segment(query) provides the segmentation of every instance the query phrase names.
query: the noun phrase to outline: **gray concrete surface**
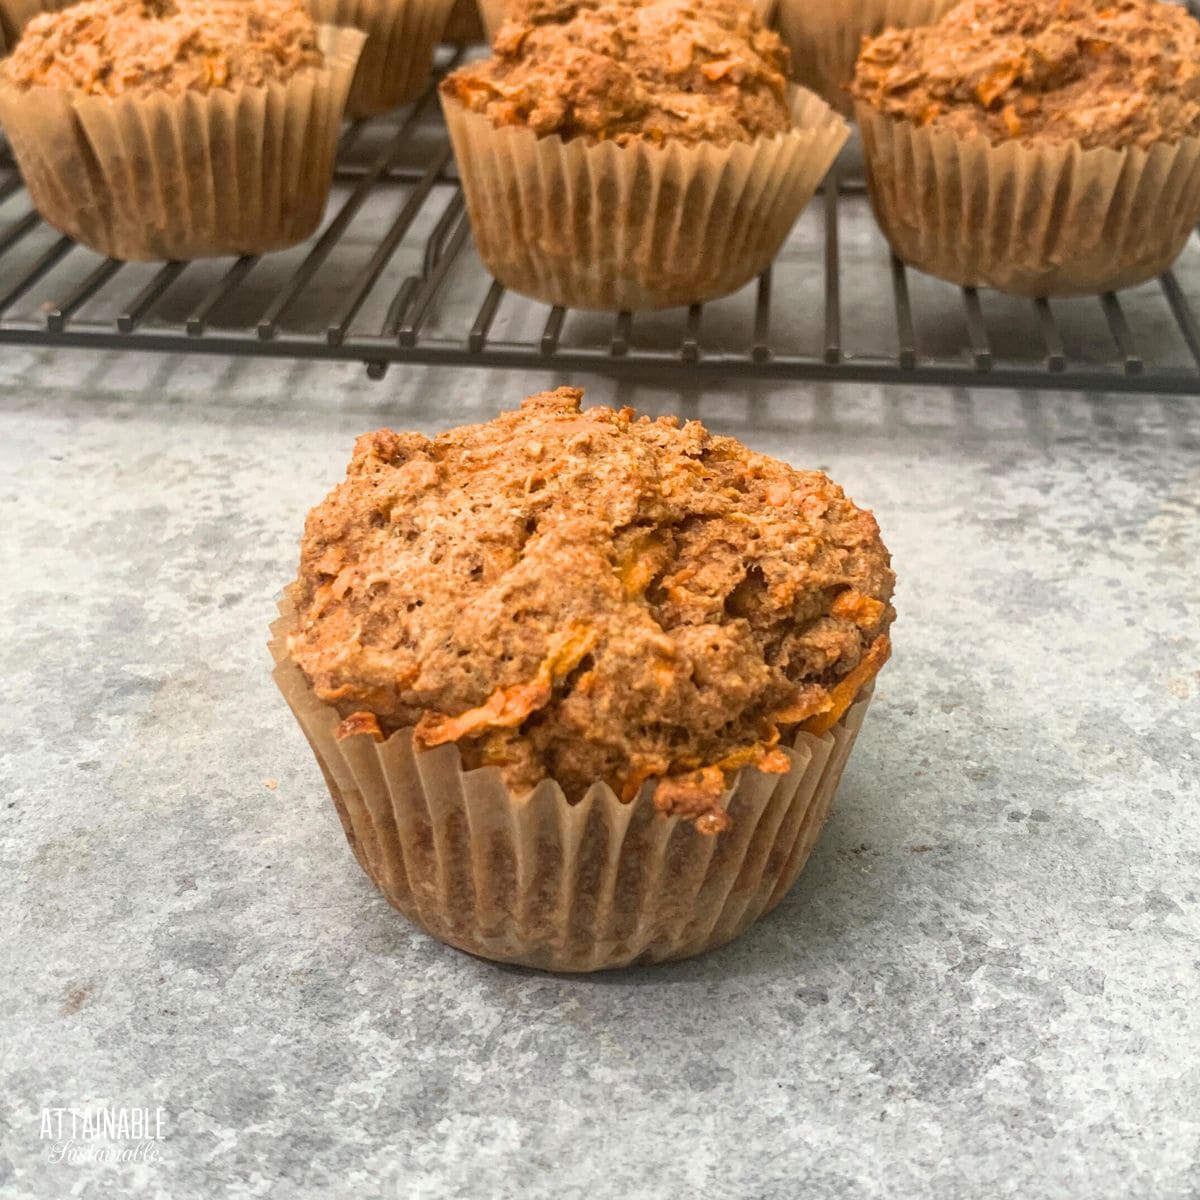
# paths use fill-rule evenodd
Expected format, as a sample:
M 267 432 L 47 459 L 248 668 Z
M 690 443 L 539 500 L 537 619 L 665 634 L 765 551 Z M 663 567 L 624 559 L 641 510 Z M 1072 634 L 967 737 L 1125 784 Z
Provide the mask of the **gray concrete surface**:
M 789 1200 L 1200 1196 L 1200 598 L 1200 403 L 1093 397 L 769 387 L 681 396 L 593 383 L 590 398 L 681 411 L 798 463 L 826 468 L 877 513 L 900 573 L 895 652 L 822 842 L 790 899 L 736 945 L 693 962 L 584 980 L 490 966 L 431 942 L 386 906 L 354 865 L 305 744 L 270 683 L 264 638 L 275 595 L 293 570 L 303 514 L 339 476 L 358 431 L 484 418 L 548 379 L 412 372 L 371 386 L 357 369 L 64 355 L 53 359 L 7 350 L 0 358 L 0 772 L 0 1195 L 196 1197 L 755 1197 Z M 161 1106 L 159 1162 L 126 1164 L 54 1162 L 40 1122 L 46 1106 Z

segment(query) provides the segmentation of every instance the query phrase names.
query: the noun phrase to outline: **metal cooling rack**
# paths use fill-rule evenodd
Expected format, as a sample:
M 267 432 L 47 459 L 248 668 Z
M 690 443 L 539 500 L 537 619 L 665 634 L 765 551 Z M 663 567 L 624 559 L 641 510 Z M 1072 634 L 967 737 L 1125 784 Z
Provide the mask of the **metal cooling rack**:
M 343 132 L 333 193 L 322 229 L 303 247 L 258 258 L 132 265 L 102 258 L 57 234 L 32 209 L 10 156 L 0 156 L 0 344 L 362 361 L 375 379 L 394 364 L 563 369 L 695 383 L 701 378 L 757 377 L 1129 392 L 1200 394 L 1200 331 L 1189 296 L 1200 302 L 1200 242 L 1194 237 L 1175 268 L 1150 285 L 1097 298 L 1032 302 L 948 285 L 906 268 L 891 255 L 870 214 L 856 151 L 852 144 L 768 271 L 737 295 L 703 306 L 651 314 L 594 314 L 548 307 L 510 293 L 489 277 L 475 254 L 452 158 L 432 88 L 416 106 L 386 118 L 351 124 Z

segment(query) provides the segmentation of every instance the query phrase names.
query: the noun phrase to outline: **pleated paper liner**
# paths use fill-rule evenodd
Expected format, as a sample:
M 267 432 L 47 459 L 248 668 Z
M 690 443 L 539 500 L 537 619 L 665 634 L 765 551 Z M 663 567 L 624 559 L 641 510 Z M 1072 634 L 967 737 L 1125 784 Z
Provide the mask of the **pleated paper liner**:
M 357 30 L 320 28 L 319 40 L 328 61 L 322 68 L 302 71 L 283 83 L 199 93 L 132 95 L 111 98 L 41 87 L 22 91 L 0 82 L 0 117 L 35 207 L 50 224 L 101 254 L 122 260 L 153 260 L 261 253 L 300 243 L 317 228 L 327 200 L 345 101 L 363 37 Z
M 962 286 L 987 286 L 1026 297 L 1087 295 L 1131 286 L 1156 277 L 1175 260 L 1200 217 L 1200 137 L 1139 149 L 1083 148 L 1078 142 L 1008 141 L 993 145 L 983 134 L 966 137 L 894 118 L 860 102 L 857 108 L 872 203 L 880 225 L 899 258 L 913 266 Z
M 288 656 L 286 638 L 296 616 L 287 598 L 271 631 L 275 679 L 314 751 L 356 859 L 384 896 L 410 920 L 452 946 L 486 958 L 557 971 L 581 972 L 690 957 L 728 942 L 776 905 L 793 885 L 817 838 L 869 703 L 869 691 L 822 737 L 801 733 L 787 751 L 793 766 L 785 776 L 744 769 L 724 797 L 733 828 L 713 838 L 699 833 L 688 822 L 656 813 L 648 785 L 632 803 L 621 803 L 609 787 L 598 783 L 578 804 L 568 804 L 558 784 L 546 780 L 527 796 L 510 795 L 495 768 L 463 772 L 458 750 L 451 745 L 416 754 L 410 730 L 399 731 L 381 744 L 366 735 L 337 741 L 338 712 L 317 699 L 306 679 Z
M 486 36 L 483 25 L 479 6 L 475 0 L 454 0 L 443 35 L 443 40 L 452 43 L 473 43 L 485 40 Z
M 496 33 L 505 18 L 506 0 L 478 0 L 478 6 L 486 39 L 489 44 L 494 40 Z
M 776 23 L 791 53 L 793 78 L 800 84 L 818 93 L 839 112 L 849 117 L 854 107 L 847 88 L 853 76 L 863 38 L 876 35 L 888 28 L 908 28 L 931 24 L 954 4 L 957 0 L 847 0 L 841 3 L 829 0 L 779 0 Z
M 507 0 L 478 0 L 480 13 L 488 43 L 492 42 L 498 29 L 505 19 Z M 749 0 L 765 24 L 769 22 L 776 6 L 777 0 Z
M 356 118 L 376 115 L 417 99 L 429 84 L 435 50 L 447 25 L 455 0 L 306 0 L 307 7 L 315 20 L 323 24 L 358 28 L 368 35 L 347 104 L 347 115 Z
M 597 310 L 644 310 L 699 303 L 736 291 L 770 265 L 802 209 L 807 205 L 848 136 L 848 125 L 818 97 L 800 88 L 788 92 L 795 126 L 786 133 L 722 147 L 708 144 L 627 145 L 537 135 L 524 127 L 501 127 L 443 94 L 442 102 L 460 173 L 475 242 L 481 258 L 498 281 L 510 289 L 550 304 Z

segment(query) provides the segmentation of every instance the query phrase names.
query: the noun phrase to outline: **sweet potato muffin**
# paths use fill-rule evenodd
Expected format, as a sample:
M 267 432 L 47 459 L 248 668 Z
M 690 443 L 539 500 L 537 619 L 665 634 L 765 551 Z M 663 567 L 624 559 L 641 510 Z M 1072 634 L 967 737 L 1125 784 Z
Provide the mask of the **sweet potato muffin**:
M 493 767 L 504 797 L 486 803 L 503 812 L 552 786 L 559 817 L 604 793 L 613 806 L 674 819 L 687 839 L 750 839 L 761 824 L 731 801 L 743 780 L 769 791 L 795 770 L 797 738 L 819 743 L 844 722 L 889 655 L 893 574 L 875 520 L 821 473 L 799 471 L 688 421 L 638 419 L 630 409 L 581 408 L 579 390 L 564 388 L 534 396 L 487 424 L 451 430 L 433 439 L 383 430 L 359 438 L 346 478 L 308 517 L 282 657 L 302 676 L 302 688 L 328 712 L 325 739 L 305 725 L 331 780 L 348 743 L 376 745 L 389 762 L 402 742 L 419 765 L 434 747 L 452 747 L 460 779 Z M 772 870 L 781 872 L 790 855 L 778 852 Z M 773 843 L 760 832 L 763 864 Z M 391 805 L 408 784 L 393 783 Z
M 855 95 L 882 113 L 965 136 L 979 133 L 995 143 L 1012 139 L 1073 141 L 1085 148 L 1144 148 L 1200 135 L 1200 25 L 1181 5 L 1144 0 L 969 0 L 932 28 L 889 31 L 863 47 L 854 87 Z
M 590 308 L 650 308 L 703 301 L 740 287 L 768 264 L 848 135 L 845 125 L 817 97 L 788 88 L 786 49 L 748 5 L 708 0 L 517 0 L 495 39 L 492 58 L 466 65 L 443 80 L 441 92 L 478 248 L 500 282 L 547 302 Z
M 298 0 L 87 0 L 29 21 L 14 52 L 0 66 L 0 116 L 35 205 L 51 224 L 95 250 L 118 259 L 186 259 L 209 255 L 259 253 L 293 244 L 307 236 L 320 220 L 331 181 L 337 133 L 363 36 L 355 31 L 318 28 Z
M 463 67 L 443 81 L 442 92 L 473 112 L 484 114 L 496 125 L 524 125 L 537 134 L 626 143 L 634 141 L 724 144 L 783 133 L 793 124 L 786 94 L 787 54 L 775 32 L 765 29 L 747 5 L 701 0 L 515 0 L 494 43 L 493 57 Z
M 15 50 L 0 66 L 4 79 L 19 89 L 46 87 L 76 91 L 91 96 L 118 96 L 134 92 L 157 92 L 169 95 L 285 82 L 300 70 L 324 66 L 324 57 L 317 43 L 317 27 L 297 0 L 100 0 L 85 0 L 66 9 L 37 16 L 27 24 Z
M 1097 291 L 1137 283 L 1160 272 L 1176 257 L 1200 213 L 1200 26 L 1181 5 L 1147 0 L 965 0 L 930 28 L 890 31 L 863 46 L 854 84 L 873 197 L 881 223 L 901 257 L 960 283 L 983 283 L 1034 295 Z

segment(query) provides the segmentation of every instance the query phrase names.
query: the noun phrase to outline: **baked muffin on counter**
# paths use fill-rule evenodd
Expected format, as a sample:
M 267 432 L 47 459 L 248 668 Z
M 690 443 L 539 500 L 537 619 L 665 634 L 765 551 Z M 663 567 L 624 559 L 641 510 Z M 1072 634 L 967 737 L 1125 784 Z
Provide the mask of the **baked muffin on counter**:
M 797 471 L 691 422 L 637 417 L 631 409 L 581 408 L 581 391 L 559 387 L 484 425 L 453 429 L 433 439 L 383 430 L 359 438 L 346 478 L 308 517 L 299 570 L 276 630 L 277 679 L 316 752 L 359 860 L 390 901 L 437 937 L 482 955 L 572 971 L 684 956 L 728 940 L 778 901 L 794 881 L 819 830 L 878 671 L 889 656 L 893 573 L 875 521 L 821 473 Z
M 1097 292 L 1143 282 L 1169 267 L 1200 217 L 1200 24 L 1180 5 L 1146 0 L 966 0 L 929 28 L 889 32 L 863 46 L 854 85 L 872 199 L 881 225 L 900 258 L 951 281 L 1038 296 Z
M 35 205 L 52 225 L 103 254 L 120 259 L 177 259 L 268 251 L 304 240 L 320 221 L 331 179 L 337 134 L 362 35 L 353 30 L 318 29 L 298 0 L 88 0 L 29 21 L 13 53 L 0 64 L 0 117 Z
M 463 67 L 442 82 L 441 93 L 477 246 L 485 263 L 502 284 L 548 303 L 607 310 L 658 308 L 701 302 L 738 289 L 769 264 L 847 137 L 847 126 L 819 98 L 787 85 L 787 51 L 746 4 L 699 0 L 526 0 L 513 7 L 494 44 L 492 58 Z

